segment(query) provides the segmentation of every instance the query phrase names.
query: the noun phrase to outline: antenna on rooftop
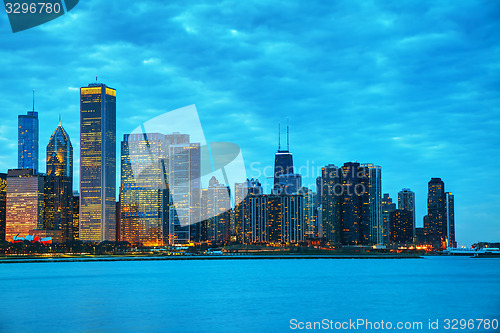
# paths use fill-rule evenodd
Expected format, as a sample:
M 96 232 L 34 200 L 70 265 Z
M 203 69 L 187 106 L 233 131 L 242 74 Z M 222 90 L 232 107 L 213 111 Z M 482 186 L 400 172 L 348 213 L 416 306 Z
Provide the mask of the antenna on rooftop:
M 35 102 L 35 89 L 33 89 L 33 113 L 35 110 L 35 106 L 34 108 Z
M 287 151 L 289 151 L 289 125 L 288 116 L 287 119 Z
M 278 124 L 278 135 L 279 139 L 278 150 L 281 150 L 281 141 L 280 136 L 281 138 L 280 125 L 280 121 Z

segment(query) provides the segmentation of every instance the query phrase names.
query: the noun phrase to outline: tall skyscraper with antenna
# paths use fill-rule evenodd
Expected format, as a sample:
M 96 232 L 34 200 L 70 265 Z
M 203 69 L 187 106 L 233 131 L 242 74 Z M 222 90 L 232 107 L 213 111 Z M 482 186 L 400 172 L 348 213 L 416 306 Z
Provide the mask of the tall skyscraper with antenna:
M 107 240 L 114 241 L 116 237 L 116 101 L 116 90 L 101 83 L 93 83 L 80 88 L 80 197 L 79 234 L 80 240 L 85 241 L 99 242 Z
M 287 146 L 286 150 L 281 149 L 281 135 L 280 122 L 278 125 L 278 140 L 279 138 L 278 146 L 278 150 L 275 155 L 274 180 L 274 187 L 279 187 L 280 183 L 284 180 L 279 176 L 289 175 L 294 173 L 293 162 L 293 158 L 292 154 L 289 150 L 289 127 L 287 122 Z
M 38 112 L 35 111 L 34 100 L 34 88 L 33 91 L 33 107 L 32 111 L 28 111 L 26 115 L 18 115 L 18 169 L 33 169 L 35 175 L 38 171 L 38 161 L 39 129 Z

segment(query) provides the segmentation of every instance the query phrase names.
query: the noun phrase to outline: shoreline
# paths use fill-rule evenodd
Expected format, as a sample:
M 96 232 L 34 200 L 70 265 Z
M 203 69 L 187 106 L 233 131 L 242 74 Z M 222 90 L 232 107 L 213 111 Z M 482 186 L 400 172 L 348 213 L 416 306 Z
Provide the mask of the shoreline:
M 29 263 L 43 263 L 66 262 L 103 262 L 126 261 L 165 261 L 188 260 L 281 260 L 289 260 L 298 259 L 302 260 L 309 259 L 394 259 L 422 259 L 425 257 L 418 255 L 351 255 L 348 254 L 344 255 L 209 255 L 155 256 L 151 257 L 143 256 L 81 256 L 55 257 L 40 257 L 32 256 L 24 258 L 17 256 L 13 258 L 7 257 L 0 257 L 0 264 Z

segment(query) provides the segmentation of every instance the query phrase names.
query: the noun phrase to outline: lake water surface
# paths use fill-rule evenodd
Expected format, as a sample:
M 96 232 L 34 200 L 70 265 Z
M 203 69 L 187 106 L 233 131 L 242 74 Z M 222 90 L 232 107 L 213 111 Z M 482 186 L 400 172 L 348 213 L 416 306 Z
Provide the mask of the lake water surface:
M 0 264 L 0 332 L 269 332 L 312 331 L 293 329 L 292 323 L 320 322 L 324 319 L 341 323 L 359 319 L 373 322 L 423 322 L 422 329 L 400 332 L 498 332 L 500 329 L 444 330 L 444 319 L 500 319 L 500 259 L 474 259 L 462 257 L 427 257 L 423 259 L 332 259 L 290 260 L 223 260 L 75 262 Z M 428 330 L 429 319 L 439 324 L 439 330 Z M 385 331 L 360 327 L 356 332 L 375 332 Z M 314 331 L 352 332 L 352 329 L 328 330 L 318 329 Z

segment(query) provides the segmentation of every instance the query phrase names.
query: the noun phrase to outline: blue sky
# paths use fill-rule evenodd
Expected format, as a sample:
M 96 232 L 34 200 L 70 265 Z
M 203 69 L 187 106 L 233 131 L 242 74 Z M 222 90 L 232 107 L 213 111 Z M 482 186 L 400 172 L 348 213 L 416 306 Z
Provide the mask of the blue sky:
M 277 145 L 277 122 L 290 122 L 290 144 L 296 167 L 310 165 L 316 168 L 329 163 L 340 165 L 348 161 L 371 162 L 382 166 L 382 190 L 397 199 L 397 192 L 406 186 L 416 192 L 418 227 L 426 210 L 427 183 L 431 177 L 442 177 L 447 191 L 455 193 L 457 241 L 465 246 L 477 241 L 500 241 L 500 183 L 497 170 L 500 154 L 500 3 L 493 1 L 226 1 L 216 3 L 189 1 L 120 1 L 86 0 L 62 17 L 35 28 L 12 35 L 6 14 L 0 14 L 0 173 L 17 166 L 17 115 L 30 109 L 32 89 L 36 88 L 36 105 L 40 120 L 40 155 L 45 155 L 45 147 L 61 116 L 75 148 L 75 173 L 78 178 L 79 132 L 79 87 L 94 81 L 95 77 L 117 90 L 117 125 L 118 139 L 144 122 L 167 111 L 195 103 L 208 141 L 229 141 L 241 145 L 249 176 L 257 176 L 256 169 L 271 165 Z M 315 171 L 303 180 L 305 185 L 314 184 Z M 43 158 L 39 169 L 45 170 Z

